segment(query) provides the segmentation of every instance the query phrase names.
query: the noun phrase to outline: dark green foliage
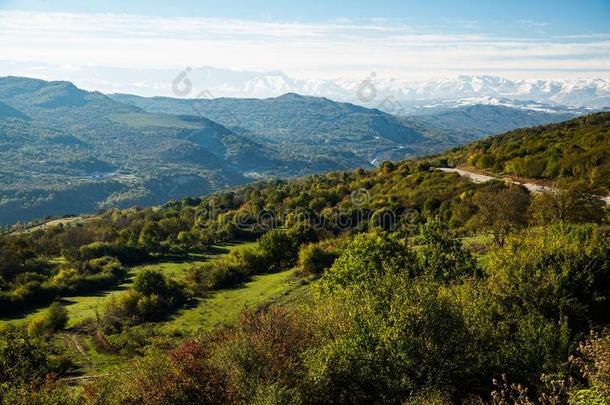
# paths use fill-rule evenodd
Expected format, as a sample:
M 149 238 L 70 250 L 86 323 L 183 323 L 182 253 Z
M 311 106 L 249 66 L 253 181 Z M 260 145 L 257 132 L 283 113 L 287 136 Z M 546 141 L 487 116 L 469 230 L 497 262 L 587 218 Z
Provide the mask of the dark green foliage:
M 164 295 L 167 293 L 166 288 L 166 279 L 160 271 L 151 269 L 147 269 L 138 274 L 135 279 L 132 288 L 137 292 L 144 295 L 151 295 L 155 294 L 160 295 Z
M 4 332 L 0 336 L 0 381 L 3 388 L 18 385 L 22 385 L 34 382 L 40 383 L 43 382 L 47 374 L 55 371 L 48 357 L 48 353 L 35 343 L 30 340 L 29 336 L 21 331 L 12 329 Z
M 131 289 L 110 300 L 100 320 L 101 326 L 107 330 L 119 330 L 126 325 L 133 325 L 148 321 L 153 321 L 162 319 L 174 310 L 184 304 L 189 297 L 184 284 L 166 276 L 158 270 L 152 269 L 147 269 L 138 274 Z
M 447 231 L 443 231 L 439 222 L 428 222 L 422 227 L 420 238 L 418 242 L 421 246 L 417 251 L 418 263 L 422 273 L 435 280 L 446 283 L 462 280 L 467 277 L 476 277 L 480 271 L 477 268 L 476 260 L 468 250 L 464 249 L 460 241 L 455 239 L 448 235 Z
M 286 267 L 293 265 L 297 257 L 298 251 L 298 244 L 294 237 L 289 233 L 280 229 L 275 229 L 266 233 L 258 240 L 258 244 L 263 254 L 270 258 L 275 271 L 279 271 Z
M 307 274 L 321 275 L 323 271 L 331 267 L 338 256 L 337 252 L 333 249 L 321 244 L 309 244 L 301 247 L 299 254 L 299 265 L 303 271 Z

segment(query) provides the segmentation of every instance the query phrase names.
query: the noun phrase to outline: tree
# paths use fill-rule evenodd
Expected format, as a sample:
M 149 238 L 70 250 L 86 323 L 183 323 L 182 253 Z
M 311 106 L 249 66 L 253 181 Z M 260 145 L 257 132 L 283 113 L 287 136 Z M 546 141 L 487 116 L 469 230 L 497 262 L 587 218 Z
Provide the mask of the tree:
M 258 241 L 259 246 L 266 255 L 271 258 L 275 271 L 281 271 L 285 266 L 289 266 L 293 264 L 297 254 L 297 247 L 294 238 L 286 231 L 279 229 L 274 229 L 264 234 Z
M 56 301 L 52 303 L 49 307 L 47 311 L 47 315 L 48 325 L 51 330 L 56 331 L 63 329 L 66 325 L 68 321 L 68 312 L 63 305 Z
M 160 228 L 157 222 L 153 221 L 147 221 L 142 228 L 138 240 L 138 246 L 143 248 L 149 253 L 158 252 L 160 249 L 161 240 L 162 240 Z
M 373 283 L 381 276 L 385 274 L 405 273 L 409 276 L 417 275 L 416 262 L 413 252 L 397 239 L 384 232 L 375 232 L 357 235 L 346 247 L 341 255 L 334 263 L 329 271 L 325 272 L 322 282 L 322 290 L 329 292 L 339 289 L 359 287 Z
M 601 197 L 603 194 L 603 190 L 581 181 L 579 182 L 571 182 L 561 181 L 556 184 L 557 188 L 550 190 L 535 197 L 532 206 L 532 215 L 535 221 L 542 224 L 549 224 L 555 222 L 566 222 L 581 223 L 590 222 L 599 223 L 604 220 L 605 212 L 604 213 L 605 203 Z
M 51 334 L 62 329 L 66 326 L 68 319 L 68 313 L 65 307 L 58 302 L 53 302 L 46 311 L 34 317 L 28 326 L 28 332 L 31 336 L 40 338 Z
M 499 247 L 503 246 L 506 236 L 516 228 L 522 227 L 526 225 L 528 221 L 528 209 L 530 202 L 529 193 L 524 187 L 512 184 L 508 185 L 501 183 L 494 183 L 487 190 L 479 191 L 474 195 L 473 200 L 478 209 L 478 217 L 482 225 L 487 228 L 492 232 L 495 242 Z
M 10 329 L 0 335 L 0 386 L 5 384 L 9 385 L 20 385 L 28 383 L 39 383 L 43 381 L 48 373 L 52 372 L 53 370 L 46 352 L 27 335 L 23 331 L 16 329 Z
M 440 224 L 435 221 L 430 221 L 421 228 L 420 241 L 421 249 L 417 251 L 418 262 L 422 272 L 435 280 L 447 283 L 448 282 L 456 281 L 469 276 L 474 276 L 479 272 L 477 268 L 476 260 L 469 251 L 463 248 L 461 242 L 442 230 Z

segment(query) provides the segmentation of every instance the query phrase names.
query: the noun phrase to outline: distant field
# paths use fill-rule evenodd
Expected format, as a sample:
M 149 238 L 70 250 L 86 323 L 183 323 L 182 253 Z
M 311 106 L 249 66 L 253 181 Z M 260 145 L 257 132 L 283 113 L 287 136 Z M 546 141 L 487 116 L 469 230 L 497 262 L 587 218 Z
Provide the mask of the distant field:
M 113 121 L 135 127 L 139 128 L 146 127 L 159 127 L 174 128 L 197 129 L 201 127 L 201 125 L 195 122 L 191 122 L 184 120 L 179 117 L 174 115 L 164 114 L 132 113 L 125 113 L 123 114 L 112 114 L 110 117 Z

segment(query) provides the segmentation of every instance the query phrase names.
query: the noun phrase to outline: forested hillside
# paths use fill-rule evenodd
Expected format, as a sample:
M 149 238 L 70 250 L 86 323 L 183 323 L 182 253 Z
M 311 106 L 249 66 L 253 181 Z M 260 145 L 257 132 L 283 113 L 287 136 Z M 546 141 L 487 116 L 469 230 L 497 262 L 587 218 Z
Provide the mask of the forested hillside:
M 605 112 L 593 114 L 556 124 L 516 130 L 505 134 L 488 138 L 456 149 L 445 156 L 451 165 L 469 164 L 477 168 L 499 174 L 513 175 L 536 179 L 550 179 L 581 180 L 597 185 L 607 192 L 610 188 L 610 113 Z
M 492 105 L 474 105 L 450 108 L 429 108 L 430 112 L 406 116 L 394 99 L 388 99 L 386 108 L 390 108 L 396 117 L 376 109 L 369 109 L 347 103 L 337 103 L 325 98 L 301 96 L 297 94 L 287 94 L 279 97 L 266 99 L 233 99 L 229 98 L 207 99 L 181 99 L 165 97 L 148 98 L 122 94 L 115 94 L 108 97 L 153 112 L 168 112 L 176 114 L 199 114 L 221 123 L 237 132 L 246 134 L 262 142 L 277 146 L 280 152 L 286 156 L 305 155 L 324 156 L 333 161 L 335 154 L 343 156 L 347 150 L 352 154 L 352 167 L 367 167 L 370 161 L 398 160 L 417 155 L 439 152 L 449 147 L 461 145 L 479 138 L 517 128 L 562 121 L 574 117 L 572 113 L 529 110 Z
M 252 170 L 266 170 L 283 166 L 271 151 L 251 140 L 236 134 L 220 125 L 202 117 L 182 117 L 165 114 L 151 114 L 134 107 L 118 103 L 99 93 L 86 92 L 67 82 L 51 82 L 22 78 L 9 77 L 0 79 L 0 112 L 0 171 L 4 174 L 0 180 L 0 223 L 6 224 L 43 217 L 96 211 L 111 206 L 127 207 L 137 204 L 159 204 L 171 198 L 204 193 L 246 182 L 245 172 Z
M 5 403 L 465 403 L 603 403 L 610 395 L 607 364 L 610 293 L 608 210 L 603 201 L 574 182 L 552 193 L 532 195 L 523 187 L 496 181 L 476 185 L 461 176 L 432 169 L 435 158 L 383 163 L 378 169 L 334 172 L 291 180 L 264 181 L 204 197 L 175 200 L 157 208 L 113 210 L 74 224 L 0 236 L 0 296 L 4 328 L 0 336 L 0 395 Z M 593 132 L 600 131 L 599 116 L 586 117 Z M 251 303 L 239 317 L 232 315 L 238 303 Z M 604 144 L 581 125 L 582 136 Z M 221 302 L 230 299 L 239 299 L 232 307 Z
M 337 170 L 374 167 L 385 160 L 397 160 L 437 152 L 501 130 L 558 120 L 566 114 L 512 109 L 495 106 L 471 106 L 420 117 L 401 118 L 381 111 L 326 99 L 289 94 L 271 99 L 198 99 L 144 98 L 128 95 L 107 95 L 81 90 L 69 82 L 54 82 L 18 77 L 0 77 L 0 188 L 0 224 L 6 225 L 53 216 L 90 214 L 107 208 L 159 204 L 173 198 L 206 194 L 257 179 L 295 176 Z

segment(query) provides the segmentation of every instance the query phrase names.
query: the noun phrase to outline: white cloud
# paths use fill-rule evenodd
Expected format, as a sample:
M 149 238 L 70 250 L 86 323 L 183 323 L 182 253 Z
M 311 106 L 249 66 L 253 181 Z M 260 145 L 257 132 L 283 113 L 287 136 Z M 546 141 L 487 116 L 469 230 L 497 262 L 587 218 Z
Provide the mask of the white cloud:
M 610 71 L 610 43 L 608 33 L 575 38 L 567 37 L 536 39 L 516 35 L 510 38 L 499 38 L 480 33 L 442 33 L 407 25 L 399 21 L 385 20 L 356 21 L 343 19 L 326 23 L 268 22 L 212 18 L 173 18 L 110 14 L 83 14 L 0 11 L 0 59 L 11 62 L 70 66 L 72 70 L 80 66 L 103 66 L 157 69 L 207 65 L 233 69 L 282 70 L 292 75 L 311 78 L 324 78 L 340 76 L 361 77 L 371 71 L 410 78 L 467 73 L 505 74 L 511 71 L 513 76 L 533 75 L 537 77 L 554 76 L 559 72 L 572 76 L 608 76 Z M 545 23 L 525 20 L 519 24 L 534 29 L 545 29 Z

